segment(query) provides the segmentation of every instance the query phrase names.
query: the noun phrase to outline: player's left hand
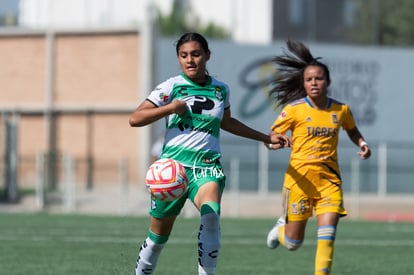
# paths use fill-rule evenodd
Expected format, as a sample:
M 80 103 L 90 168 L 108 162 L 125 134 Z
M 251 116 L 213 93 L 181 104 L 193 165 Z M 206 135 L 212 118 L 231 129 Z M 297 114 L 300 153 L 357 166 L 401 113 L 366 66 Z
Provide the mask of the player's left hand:
M 364 145 L 361 147 L 361 151 L 357 152 L 357 153 L 360 157 L 360 158 L 364 160 L 369 158 L 371 155 L 371 151 L 368 145 Z

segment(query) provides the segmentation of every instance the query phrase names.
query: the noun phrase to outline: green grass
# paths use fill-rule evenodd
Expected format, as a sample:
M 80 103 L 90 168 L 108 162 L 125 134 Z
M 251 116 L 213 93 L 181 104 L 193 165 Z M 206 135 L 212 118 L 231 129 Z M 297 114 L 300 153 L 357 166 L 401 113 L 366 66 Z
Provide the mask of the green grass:
M 40 274 L 44 275 L 87 274 L 133 274 L 137 253 L 148 227 L 148 217 L 117 217 L 41 214 L 4 214 L 0 215 L 0 274 Z M 357 222 L 344 219 L 340 224 L 337 238 L 333 270 L 332 274 L 411 274 L 414 269 L 414 224 L 405 223 Z M 304 246 L 296 252 L 290 252 L 281 247 L 275 250 L 268 250 L 265 245 L 265 240 L 268 229 L 273 225 L 273 220 L 265 219 L 235 219 L 223 218 L 221 223 L 222 239 L 222 248 L 216 274 L 228 275 L 307 274 L 313 274 L 313 266 L 316 240 L 314 219 L 309 224 Z M 198 219 L 187 219 L 181 218 L 177 221 L 172 235 L 160 258 L 155 275 L 176 275 L 197 274 L 197 246 L 196 242 L 198 225 Z

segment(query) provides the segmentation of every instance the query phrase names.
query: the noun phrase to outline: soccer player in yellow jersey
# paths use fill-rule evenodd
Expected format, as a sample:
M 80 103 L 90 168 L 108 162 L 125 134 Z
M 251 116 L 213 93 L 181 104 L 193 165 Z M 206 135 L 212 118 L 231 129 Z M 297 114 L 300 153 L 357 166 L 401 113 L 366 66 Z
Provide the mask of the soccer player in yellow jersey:
M 271 133 L 284 134 L 290 130 L 292 139 L 291 148 L 291 156 L 288 168 L 286 172 L 283 187 L 283 206 L 284 214 L 276 223 L 269 233 L 267 239 L 268 248 L 274 249 L 280 244 L 290 250 L 297 250 L 303 242 L 307 222 L 314 212 L 317 218 L 317 248 L 315 260 L 315 275 L 330 274 L 332 265 L 336 229 L 340 217 L 348 215 L 343 206 L 342 182 L 338 165 L 337 148 L 340 128 L 344 129 L 353 143 L 360 147 L 359 154 L 362 160 L 369 158 L 371 154 L 369 147 L 355 124 L 352 114 L 348 105 L 339 102 L 329 97 L 327 88 L 330 84 L 330 75 L 328 67 L 319 61 L 319 58 L 314 58 L 308 48 L 299 41 L 288 40 L 287 45 L 290 52 L 276 57 L 274 61 L 279 69 L 275 80 L 272 92 L 279 105 L 285 106 L 271 128 Z M 283 147 L 274 144 L 266 146 L 274 150 Z

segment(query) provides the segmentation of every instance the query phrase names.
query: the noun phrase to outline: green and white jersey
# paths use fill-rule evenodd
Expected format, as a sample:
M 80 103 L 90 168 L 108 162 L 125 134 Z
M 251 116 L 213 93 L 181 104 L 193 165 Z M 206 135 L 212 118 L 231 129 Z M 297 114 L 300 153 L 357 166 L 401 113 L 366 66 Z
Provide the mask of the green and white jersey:
M 187 102 L 187 110 L 181 117 L 176 114 L 172 114 L 166 117 L 166 128 L 165 139 L 161 158 L 172 158 L 181 162 L 184 166 L 191 167 L 203 167 L 213 165 L 221 156 L 220 143 L 219 139 L 220 131 L 220 127 L 223 115 L 225 109 L 230 107 L 229 100 L 229 90 L 228 85 L 209 76 L 206 85 L 201 86 L 193 82 L 183 74 L 171 78 L 160 84 L 151 92 L 147 99 L 157 106 L 162 106 L 170 103 L 174 100 L 182 100 Z

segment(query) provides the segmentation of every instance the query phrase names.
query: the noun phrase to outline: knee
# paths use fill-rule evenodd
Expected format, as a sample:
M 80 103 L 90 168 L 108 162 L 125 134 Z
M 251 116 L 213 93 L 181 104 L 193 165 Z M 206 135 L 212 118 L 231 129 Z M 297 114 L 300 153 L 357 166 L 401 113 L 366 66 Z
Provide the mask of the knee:
M 201 215 L 209 214 L 210 213 L 214 213 L 218 215 L 220 215 L 221 209 L 220 204 L 216 202 L 210 201 L 201 205 L 200 210 Z
M 285 236 L 285 247 L 290 251 L 294 251 L 298 249 L 302 246 L 303 240 L 297 240 L 291 239 Z
M 168 240 L 169 239 L 169 235 L 162 235 L 154 233 L 151 229 L 148 232 L 148 239 L 151 240 L 152 245 L 149 245 L 151 250 L 158 251 L 156 250 L 161 250 L 165 244 Z
M 214 202 L 207 202 L 201 206 L 201 217 L 202 223 L 206 230 L 218 230 L 219 228 L 220 214 L 220 206 L 218 203 Z

